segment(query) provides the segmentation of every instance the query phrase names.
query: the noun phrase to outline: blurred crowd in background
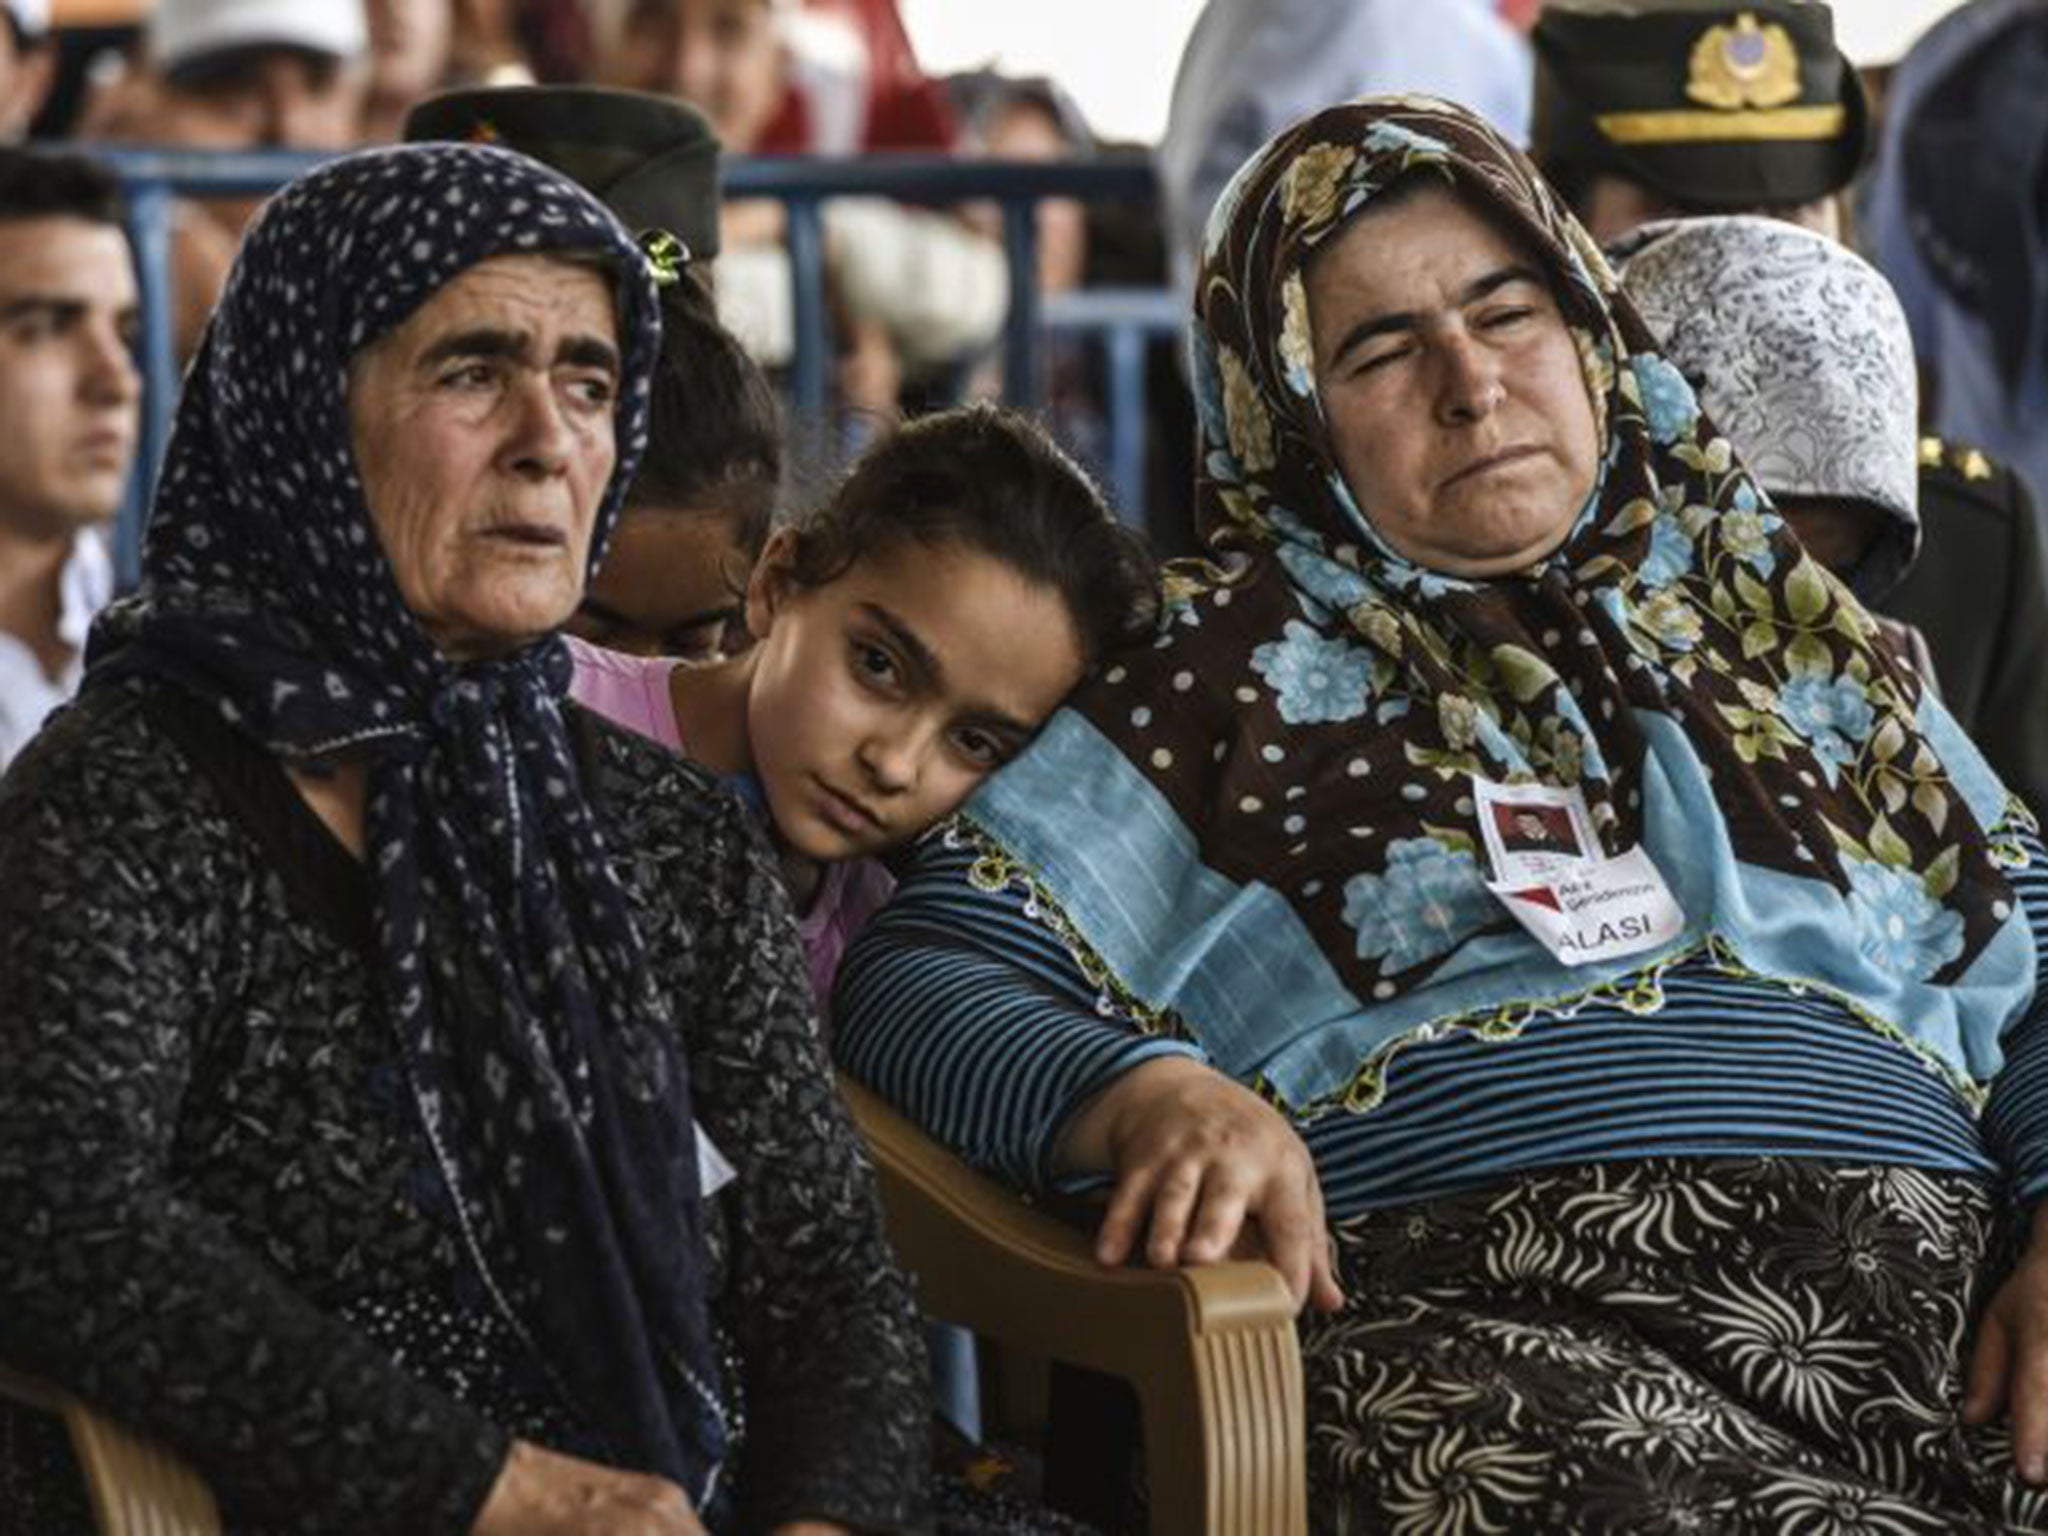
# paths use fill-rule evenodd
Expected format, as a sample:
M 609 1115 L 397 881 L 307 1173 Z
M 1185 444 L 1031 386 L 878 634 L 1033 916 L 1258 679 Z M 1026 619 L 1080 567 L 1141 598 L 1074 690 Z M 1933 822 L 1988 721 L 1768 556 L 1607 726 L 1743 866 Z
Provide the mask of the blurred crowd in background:
M 1568 150 L 1572 129 L 1554 105 L 1577 91 L 1630 90 L 1627 59 L 1573 78 L 1574 17 L 1618 8 L 1519 0 L 1434 0 L 1428 7 L 1352 0 L 1209 0 L 1187 37 L 1159 40 L 1178 60 L 1169 119 L 1159 145 L 1103 143 L 1060 81 L 984 68 L 942 77 L 924 71 L 895 0 L 55 0 L 0 0 L 0 135 L 54 146 L 333 151 L 398 139 L 408 109 L 449 89 L 525 83 L 615 86 L 687 101 L 703 112 L 725 157 L 796 154 L 838 158 L 903 152 L 1035 162 L 1148 158 L 1158 171 L 1156 200 L 1045 198 L 1036 205 L 1036 287 L 1045 296 L 1101 287 L 1187 293 L 1207 213 L 1233 170 L 1271 133 L 1317 105 L 1367 91 L 1423 90 L 1471 105 L 1522 144 L 1547 133 Z M 2048 139 L 2039 59 L 2025 47 L 1998 47 L 2002 159 L 1976 158 L 1974 175 L 1937 176 L 1881 131 L 1895 73 L 1923 124 L 1915 150 L 1979 130 L 1976 86 L 1928 88 L 1944 71 L 1978 79 L 1979 39 L 2025 26 L 2037 0 L 1979 0 L 1947 14 L 1939 3 L 1910 7 L 1932 27 L 1918 74 L 1884 58 L 1855 69 L 1821 26 L 1798 35 L 1800 109 L 1838 114 L 1813 142 L 1828 166 L 1811 201 L 1900 288 L 1920 356 L 1923 420 L 1962 442 L 1923 450 L 1974 468 L 1977 448 L 2001 451 L 2027 479 L 2048 471 L 2048 440 L 2032 426 L 2047 407 L 2038 231 L 2000 190 L 2030 185 Z M 800 501 L 884 420 L 1002 390 L 1002 333 L 1012 297 L 998 208 L 845 196 L 825 205 L 823 267 L 832 342 L 829 422 L 793 424 L 784 501 Z M 714 261 L 697 262 L 717 294 L 718 315 L 772 378 L 787 383 L 797 333 L 785 203 L 772 198 L 726 199 Z M 1168 554 L 1190 551 L 1193 419 L 1174 335 L 1156 330 L 1147 350 L 1142 438 L 1143 505 L 1120 508 Z M 177 357 L 189 360 L 259 198 L 179 202 L 169 243 Z M 1071 451 L 1100 472 L 1114 432 L 1101 345 L 1071 331 L 1042 339 L 1036 404 Z M 1674 210 L 1754 208 L 1753 187 L 1695 200 L 1657 169 L 1655 152 L 1637 158 L 1623 203 L 1581 213 L 1627 224 Z M 1684 14 L 1677 54 L 1728 5 L 1619 6 Z M 1825 6 L 1780 2 L 1756 13 L 1827 16 Z

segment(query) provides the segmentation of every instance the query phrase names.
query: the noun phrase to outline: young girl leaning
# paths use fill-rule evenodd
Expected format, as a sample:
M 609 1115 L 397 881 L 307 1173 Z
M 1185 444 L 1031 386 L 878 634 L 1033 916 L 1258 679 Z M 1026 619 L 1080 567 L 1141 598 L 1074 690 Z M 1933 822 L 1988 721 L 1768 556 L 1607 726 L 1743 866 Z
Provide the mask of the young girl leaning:
M 914 840 L 953 812 L 985 777 L 1014 755 L 1101 657 L 1148 634 L 1156 611 L 1157 570 L 1141 539 L 1117 523 L 1089 479 L 1026 417 L 985 405 L 932 414 L 900 428 L 864 453 L 827 503 L 770 537 L 745 586 L 746 650 L 702 666 L 624 655 L 572 638 L 577 702 L 723 773 L 760 812 L 779 850 L 822 1011 L 846 943 L 892 888 L 879 857 Z

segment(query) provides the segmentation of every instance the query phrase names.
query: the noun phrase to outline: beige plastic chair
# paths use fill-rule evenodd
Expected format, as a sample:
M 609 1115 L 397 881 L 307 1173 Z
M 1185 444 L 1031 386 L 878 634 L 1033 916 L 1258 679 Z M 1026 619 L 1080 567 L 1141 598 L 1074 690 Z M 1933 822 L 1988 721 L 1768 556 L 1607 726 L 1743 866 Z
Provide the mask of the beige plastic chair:
M 1277 1271 L 1260 1262 L 1231 1262 L 1178 1271 L 1103 1270 L 1084 1235 L 970 1169 L 861 1085 L 842 1078 L 841 1087 L 868 1142 L 880 1179 L 890 1236 L 928 1311 L 992 1339 L 1129 1381 L 1140 1399 L 1153 1536 L 1306 1536 L 1303 1386 L 1292 1301 Z M 222 1536 L 218 1509 L 202 1480 L 171 1454 L 62 1392 L 0 1367 L 0 1393 L 62 1417 L 84 1470 L 100 1536 Z
M 222 1524 L 213 1497 L 201 1479 L 165 1449 L 137 1436 L 72 1396 L 0 1367 L 0 1393 L 63 1418 L 85 1476 L 100 1536 L 221 1536 Z
M 889 1236 L 928 1313 L 994 1340 L 1125 1379 L 1138 1394 L 1147 1464 L 1151 1536 L 1305 1536 L 1305 1434 L 1302 1371 L 1291 1296 L 1277 1271 L 1262 1262 L 1230 1262 L 1171 1272 L 1137 1268 L 1108 1271 L 1095 1261 L 1087 1237 L 969 1168 L 862 1085 L 842 1077 L 839 1086 L 867 1140 L 879 1176 Z

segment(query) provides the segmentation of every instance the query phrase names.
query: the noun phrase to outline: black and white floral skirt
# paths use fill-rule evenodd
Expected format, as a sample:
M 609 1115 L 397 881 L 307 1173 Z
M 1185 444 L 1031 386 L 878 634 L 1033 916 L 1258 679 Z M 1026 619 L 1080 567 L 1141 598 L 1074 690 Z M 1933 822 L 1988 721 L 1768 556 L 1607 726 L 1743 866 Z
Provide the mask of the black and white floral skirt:
M 1311 1319 L 1304 1334 L 1312 1524 L 1320 1536 L 1546 1532 L 1767 1533 L 1771 1536 L 2048 1531 L 2048 1496 L 2015 1479 L 2005 1425 L 1965 1427 L 1958 1418 L 1972 1322 L 2009 1264 L 2012 1225 L 1991 1190 L 1970 1178 L 1778 1158 L 1648 1160 L 1547 1171 L 1483 1191 L 1357 1217 L 1335 1229 L 1349 1305 L 1335 1317 Z

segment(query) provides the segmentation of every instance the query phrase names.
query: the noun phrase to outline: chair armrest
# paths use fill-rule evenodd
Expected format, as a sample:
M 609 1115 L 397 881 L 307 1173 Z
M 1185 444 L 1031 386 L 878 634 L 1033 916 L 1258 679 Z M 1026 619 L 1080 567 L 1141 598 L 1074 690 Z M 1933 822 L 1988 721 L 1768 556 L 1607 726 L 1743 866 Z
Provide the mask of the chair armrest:
M 63 1417 L 84 1473 L 100 1536 L 221 1536 L 222 1525 L 214 1499 L 201 1479 L 168 1451 L 138 1436 L 64 1392 L 0 1367 L 0 1393 Z
M 1152 1530 L 1297 1536 L 1306 1529 L 1304 1404 L 1293 1299 L 1279 1273 L 1266 1263 L 1236 1261 L 1173 1270 L 1107 1269 L 1095 1260 L 1089 1238 L 968 1167 L 865 1087 L 842 1076 L 839 1084 L 868 1143 L 882 1191 L 889 1233 L 899 1258 L 917 1279 L 921 1303 L 934 1315 L 999 1340 L 1130 1381 L 1139 1394 L 1152 1476 Z

